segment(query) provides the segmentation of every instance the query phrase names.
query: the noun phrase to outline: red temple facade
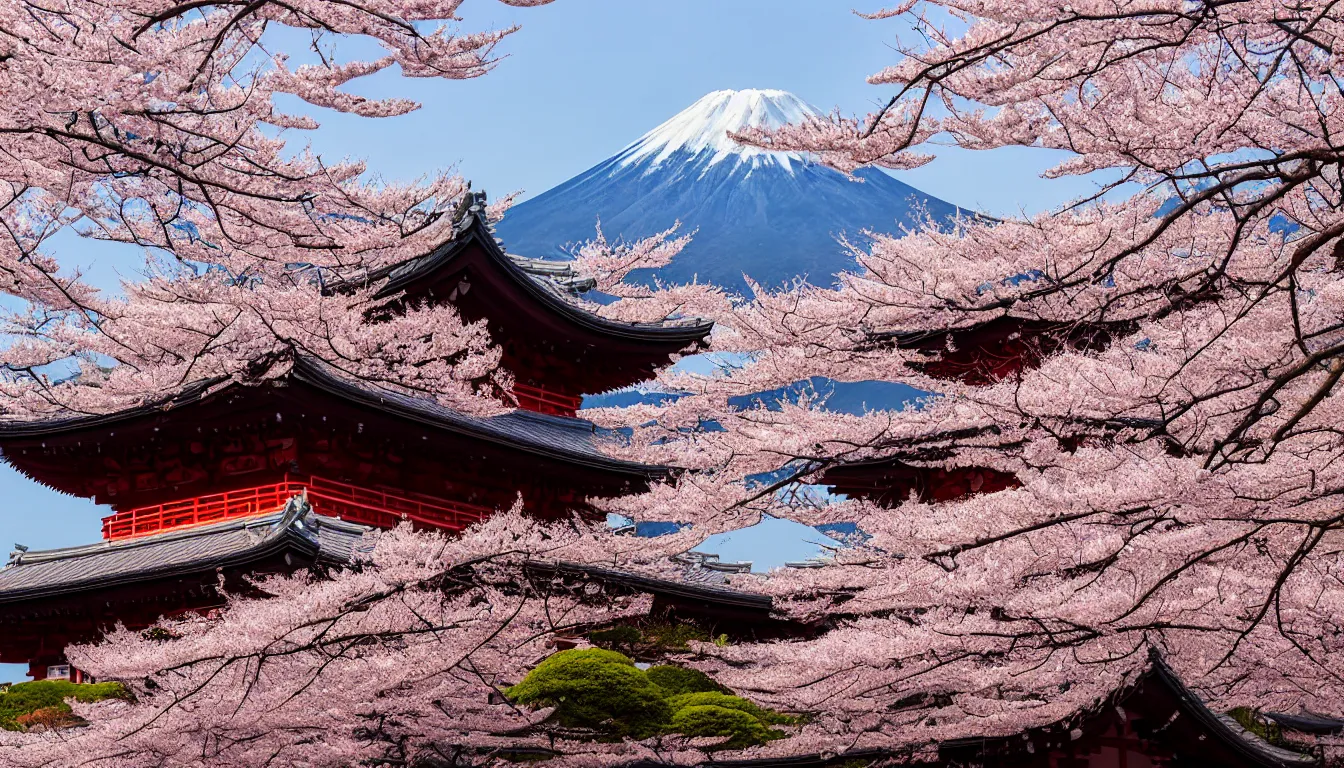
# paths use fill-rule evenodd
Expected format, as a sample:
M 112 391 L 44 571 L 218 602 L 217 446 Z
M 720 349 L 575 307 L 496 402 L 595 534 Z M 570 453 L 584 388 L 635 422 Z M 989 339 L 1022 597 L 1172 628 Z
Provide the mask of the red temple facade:
M 319 513 L 341 514 L 368 524 L 386 526 L 407 519 L 426 526 L 458 530 L 520 497 L 526 508 L 543 517 L 572 511 L 590 497 L 629 494 L 667 471 L 611 457 L 600 445 L 605 438 L 588 422 L 519 410 L 489 418 L 470 417 L 425 400 L 354 380 L 315 360 L 299 359 L 287 375 L 256 385 L 201 381 L 165 401 L 110 415 L 0 425 L 0 447 L 8 464 L 49 487 L 111 506 L 115 513 L 104 523 L 108 537 L 119 538 L 275 509 L 284 504 L 286 488 L 309 487 Z
M 834 492 L 857 498 L 864 498 L 891 509 L 910 498 L 926 503 L 952 501 L 979 494 L 990 493 L 1021 486 L 1015 475 L 981 467 L 919 466 L 907 463 L 898 458 L 883 458 L 839 465 L 824 473 L 823 481 Z
M 1010 378 L 1025 370 L 1037 367 L 1049 355 L 1068 349 L 1080 351 L 1104 349 L 1116 337 L 1133 331 L 1135 326 L 1129 322 L 1095 323 L 1067 323 L 1002 316 L 973 325 L 940 331 L 887 333 L 874 335 L 869 342 L 876 347 L 894 346 L 928 356 L 926 361 L 911 363 L 915 369 L 937 379 L 958 380 L 971 385 L 987 385 Z

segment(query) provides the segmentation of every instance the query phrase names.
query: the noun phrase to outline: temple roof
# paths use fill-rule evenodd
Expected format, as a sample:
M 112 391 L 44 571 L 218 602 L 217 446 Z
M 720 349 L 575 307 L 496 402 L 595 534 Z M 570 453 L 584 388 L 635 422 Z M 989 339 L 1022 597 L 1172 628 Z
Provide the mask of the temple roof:
M 574 297 L 594 287 L 592 281 L 578 275 L 569 264 L 507 254 L 492 232 L 483 212 L 483 200 L 476 198 L 455 225 L 453 237 L 430 253 L 373 271 L 361 283 L 373 285 L 381 283 L 377 296 L 388 296 L 404 290 L 450 264 L 473 244 L 478 244 L 500 271 L 524 289 L 542 305 L 571 321 L 605 335 L 654 342 L 680 342 L 688 344 L 702 340 L 712 329 L 712 322 L 696 318 L 678 318 L 655 322 L 626 322 L 600 317 L 577 303 Z M 341 290 L 337 284 L 331 290 Z
M 1252 764 L 1269 768 L 1290 768 L 1294 766 L 1317 766 L 1319 762 L 1316 757 L 1271 744 L 1245 728 L 1229 715 L 1215 712 L 1175 674 L 1159 654 L 1153 653 L 1149 675 L 1169 688 L 1181 701 L 1181 711 L 1194 719 L 1206 728 L 1207 732 L 1234 751 L 1239 753 Z
M 302 561 L 333 564 L 349 562 L 358 549 L 365 534 L 372 529 L 313 513 L 307 502 L 296 496 L 282 512 L 123 541 L 104 541 L 91 545 L 43 551 L 14 552 L 8 565 L 0 570 L 0 604 L 58 596 L 90 590 L 170 578 L 220 568 L 241 567 L 276 556 L 298 557 Z
M 513 263 L 548 290 L 561 289 L 562 293 L 572 296 L 578 296 L 594 288 L 596 284 L 595 278 L 580 276 L 570 262 L 531 258 L 512 254 L 505 254 Z
M 1082 729 L 1087 730 L 1086 720 L 1112 714 L 1111 704 L 1118 703 L 1129 709 L 1146 701 L 1155 701 L 1146 689 L 1151 684 L 1175 710 L 1169 717 L 1163 712 L 1143 712 L 1144 717 L 1157 717 L 1158 732 L 1181 719 L 1198 727 L 1194 743 L 1185 745 L 1181 757 L 1208 760 L 1210 764 L 1225 764 L 1220 759 L 1236 759 L 1235 765 L 1259 768 L 1306 768 L 1322 764 L 1316 756 L 1273 745 L 1242 726 L 1229 715 L 1214 712 L 1204 700 L 1184 683 L 1155 649 L 1150 652 L 1149 667 L 1128 686 L 1114 693 L 1110 700 L 1099 701 L 1093 710 L 1081 713 Z M 1027 747 L 1031 741 L 1020 735 L 994 738 L 973 737 L 944 743 L 939 746 L 944 763 L 965 764 L 959 760 L 975 755 L 995 755 L 1006 764 L 1006 755 Z M 1070 729 L 1078 724 L 1070 721 L 1055 725 Z M 1175 738 L 1175 734 L 1165 734 L 1154 739 L 1160 741 Z M 1044 732 L 1051 729 L 1032 729 L 1029 733 Z
M 1213 751 L 1215 743 L 1233 751 L 1239 759 L 1236 765 L 1263 768 L 1304 768 L 1322 765 L 1317 757 L 1272 745 L 1242 727 L 1229 716 L 1215 713 L 1177 677 L 1160 658 L 1155 656 L 1151 668 L 1128 690 L 1117 692 L 1116 698 L 1124 701 L 1125 695 L 1146 680 L 1156 683 L 1179 700 L 1177 711 L 1168 721 L 1153 724 L 1158 732 L 1168 730 L 1183 717 L 1198 725 L 1197 752 L 1182 752 L 1172 765 L 1229 765 L 1217 761 Z M 1022 749 L 1029 744 L 1028 733 L 1002 738 L 970 738 L 942 743 L 940 759 L 917 762 L 930 768 L 959 768 L 994 765 L 1030 766 L 1055 765 L 1046 752 L 1038 748 L 1034 754 L 1012 755 L 996 752 L 985 752 L 978 758 L 977 753 L 998 744 L 1009 744 Z M 826 768 L 881 761 L 892 758 L 903 764 L 910 756 L 908 751 L 877 748 L 859 748 L 828 753 L 727 760 L 706 760 L 695 764 L 697 768 Z M 1058 765 L 1095 765 L 1084 751 L 1080 757 L 1060 759 Z M 624 764 L 623 768 L 653 768 L 659 764 L 645 759 Z M 1153 740 L 1161 751 L 1162 736 L 1154 734 Z M 1066 743 L 1074 737 L 1065 734 L 1061 739 Z
M 314 513 L 306 501 L 296 495 L 282 512 L 183 529 L 134 539 L 106 541 L 88 545 L 41 551 L 15 551 L 8 565 L 0 569 L 0 604 L 172 577 L 185 574 L 244 565 L 257 560 L 289 552 L 307 561 L 337 565 L 350 562 L 357 551 L 368 551 L 363 537 L 374 529 Z M 743 608 L 769 613 L 773 600 L 767 595 L 734 589 L 723 585 L 652 577 L 615 568 L 567 562 L 531 562 L 527 567 L 535 573 L 562 576 L 574 576 L 669 598 L 697 601 L 722 607 Z
M 1273 721 L 1283 727 L 1305 733 L 1325 735 L 1332 735 L 1344 732 L 1344 719 L 1328 716 L 1304 710 L 1296 714 L 1269 712 L 1263 712 L 1264 717 Z
M 473 416 L 448 408 L 433 400 L 402 393 L 380 385 L 356 379 L 316 359 L 303 357 L 295 361 L 290 373 L 259 386 L 288 382 L 301 383 L 346 401 L 429 427 L 551 458 L 645 477 L 665 475 L 668 469 L 615 458 L 600 451 L 598 428 L 589 421 L 517 410 L 491 417 Z M 108 414 L 63 416 L 29 421 L 0 421 L 0 443 L 6 439 L 47 437 L 72 434 L 172 410 L 203 401 L 228 390 L 243 390 L 250 385 L 219 378 L 194 382 L 171 395 L 135 407 Z
M 559 562 L 555 563 L 535 563 L 530 566 L 535 570 L 563 575 L 571 575 L 587 577 L 601 582 L 672 599 L 691 600 L 726 608 L 739 608 L 768 613 L 773 608 L 773 599 L 768 595 L 735 589 L 720 583 L 709 583 L 689 578 L 685 573 L 682 579 L 667 579 L 649 576 L 625 570 L 586 564 Z
M 446 407 L 433 400 L 397 392 L 388 388 L 357 380 L 317 360 L 303 358 L 294 368 L 294 378 L 346 399 L 412 419 L 424 424 L 535 453 L 600 467 L 624 471 L 645 476 L 666 474 L 667 469 L 615 458 L 601 451 L 598 427 L 588 420 L 570 417 L 555 416 L 518 409 L 493 417 L 475 417 Z

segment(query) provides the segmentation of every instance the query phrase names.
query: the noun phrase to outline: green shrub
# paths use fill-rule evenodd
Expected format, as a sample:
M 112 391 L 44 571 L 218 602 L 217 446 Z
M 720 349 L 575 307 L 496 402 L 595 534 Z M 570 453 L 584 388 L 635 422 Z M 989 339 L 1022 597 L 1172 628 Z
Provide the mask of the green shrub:
M 690 707 L 711 706 L 741 711 L 766 724 L 792 724 L 798 721 L 795 718 L 765 709 L 746 699 L 716 691 L 703 691 L 672 696 L 668 701 L 674 713 Z
M 727 693 L 728 691 L 715 682 L 707 675 L 697 670 L 669 665 L 652 666 L 646 673 L 649 679 L 669 696 L 702 692 L 716 692 Z
M 522 682 L 504 692 L 519 704 L 534 706 L 556 706 L 556 720 L 564 726 L 607 730 L 619 737 L 646 738 L 660 731 L 670 719 L 671 711 L 661 690 L 623 654 L 601 649 L 572 649 L 553 654 L 532 670 Z
M 670 730 L 692 737 L 727 737 L 728 739 L 722 746 L 726 748 L 738 749 L 761 744 L 771 740 L 784 737 L 784 733 L 770 729 L 757 718 L 741 709 L 710 705 L 690 705 L 679 709 L 673 717 Z
M 653 667 L 646 672 L 636 668 L 630 658 L 620 653 L 601 649 L 572 649 L 553 654 L 531 671 L 522 682 L 504 691 L 516 703 L 531 706 L 555 706 L 555 720 L 563 726 L 598 730 L 603 738 L 646 738 L 662 733 L 680 733 L 688 736 L 725 738 L 723 748 L 743 748 L 786 736 L 769 726 L 797 723 L 797 719 L 771 711 L 728 692 L 702 672 L 668 665 Z
M 47 715 L 68 714 L 72 711 L 66 700 L 72 698 L 85 704 L 115 698 L 130 699 L 130 693 L 119 683 L 76 684 L 65 680 L 43 680 L 12 685 L 7 691 L 0 693 L 0 728 L 7 730 L 23 730 L 23 725 L 19 719 L 42 710 L 56 710 Z

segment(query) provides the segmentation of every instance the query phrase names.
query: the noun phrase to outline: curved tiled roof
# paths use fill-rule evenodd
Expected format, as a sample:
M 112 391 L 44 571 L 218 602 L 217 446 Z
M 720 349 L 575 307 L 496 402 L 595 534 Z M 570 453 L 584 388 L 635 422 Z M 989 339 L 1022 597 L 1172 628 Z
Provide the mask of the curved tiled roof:
M 1344 731 L 1344 719 L 1329 716 L 1304 710 L 1296 714 L 1269 712 L 1263 713 L 1265 717 L 1284 727 L 1305 733 L 1318 734 L 1338 734 Z
M 275 555 L 294 554 L 318 563 L 346 563 L 352 559 L 370 528 L 311 513 L 308 503 L 297 496 L 280 512 L 123 541 L 104 541 L 89 545 L 44 551 L 14 552 L 7 567 L 0 569 L 0 604 L 42 598 L 251 564 Z
M 566 462 L 649 478 L 666 476 L 670 470 L 613 457 L 602 451 L 599 444 L 604 438 L 595 425 L 585 420 L 516 410 L 490 417 L 473 416 L 444 406 L 436 401 L 399 392 L 383 386 L 355 379 L 314 358 L 299 358 L 284 379 L 300 382 L 342 399 L 427 426 Z M 177 393 L 140 406 L 109 414 L 64 416 L 39 420 L 0 422 L 0 439 L 52 436 L 77 432 L 177 408 L 203 400 L 226 389 L 244 386 L 220 377 L 188 384 Z
M 1225 714 L 1214 712 L 1205 701 L 1190 689 L 1171 668 L 1156 649 L 1151 649 L 1148 667 L 1129 685 L 1115 692 L 1111 700 L 1099 701 L 1094 709 L 1080 713 L 1083 718 L 1095 715 L 1110 703 L 1125 704 L 1128 694 L 1140 690 L 1146 682 L 1156 683 L 1175 700 L 1176 714 L 1188 719 L 1199 726 L 1199 741 L 1212 749 L 1215 744 L 1239 760 L 1238 764 L 1260 768 L 1313 768 L 1322 764 L 1316 756 L 1273 745 L 1243 727 L 1233 718 Z M 944 750 L 970 749 L 976 751 L 994 743 L 1004 744 L 1019 748 L 1028 742 L 1020 737 L 970 737 L 946 742 L 939 746 Z M 1167 724 L 1177 720 L 1174 714 Z M 1048 728 L 1031 731 L 1046 731 Z
M 51 550 L 13 553 L 9 565 L 0 569 L 0 604 L 165 578 L 255 562 L 267 556 L 291 552 L 320 563 L 341 564 L 350 562 L 357 552 L 368 549 L 364 536 L 374 529 L 313 513 L 305 500 L 297 496 L 280 512 L 120 541 L 105 541 L 83 546 Z M 533 562 L 527 567 L 536 572 L 576 576 L 652 594 L 697 600 L 716 605 L 770 611 L 773 602 L 769 596 L 713 585 L 657 578 L 613 568 L 565 562 Z
M 518 409 L 497 416 L 483 417 L 472 416 L 444 406 L 433 400 L 397 392 L 388 388 L 356 380 L 315 359 L 305 359 L 295 366 L 292 376 L 338 396 L 435 426 L 484 440 L 578 463 L 645 476 L 664 476 L 670 469 L 615 458 L 602 451 L 598 445 L 603 436 L 592 422 L 572 417 L 555 416 Z
M 712 322 L 695 318 L 681 318 L 655 322 L 623 322 L 600 317 L 576 303 L 572 297 L 592 287 L 592 281 L 578 276 L 570 265 L 560 262 L 526 258 L 506 253 L 491 231 L 478 198 L 465 212 L 455 226 L 453 237 L 431 252 L 372 272 L 362 282 L 366 284 L 382 283 L 377 296 L 390 296 L 446 265 L 463 253 L 470 244 L 477 243 L 505 275 L 549 309 L 579 325 L 606 335 L 652 342 L 676 342 L 687 344 L 702 340 L 712 329 Z M 329 288 L 339 292 L 340 284 Z
M 1181 701 L 1183 712 L 1204 726 L 1207 731 L 1233 751 L 1240 754 L 1252 764 L 1266 768 L 1305 768 L 1319 765 L 1320 761 L 1314 756 L 1283 748 L 1269 743 L 1243 727 L 1235 720 L 1226 714 L 1216 713 L 1175 674 L 1158 653 L 1152 652 L 1151 675 L 1165 684 Z

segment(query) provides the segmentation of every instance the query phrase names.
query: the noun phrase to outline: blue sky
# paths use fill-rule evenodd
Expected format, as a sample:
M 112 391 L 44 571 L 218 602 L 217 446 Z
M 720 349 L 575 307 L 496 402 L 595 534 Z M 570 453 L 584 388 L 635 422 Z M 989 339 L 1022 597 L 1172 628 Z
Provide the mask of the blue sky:
M 894 61 L 890 45 L 901 24 L 865 21 L 851 13 L 852 3 L 811 0 L 562 0 L 537 9 L 512 9 L 492 0 L 467 0 L 461 12 L 467 29 L 524 26 L 500 50 L 505 56 L 490 76 L 470 82 L 409 81 L 384 72 L 354 88 L 365 95 L 410 97 L 423 103 L 423 109 L 403 117 L 375 121 L 318 112 L 324 124 L 319 131 L 295 137 L 329 158 L 354 156 L 366 159 L 371 170 L 391 179 L 409 179 L 436 168 L 453 166 L 494 197 L 517 189 L 533 196 L 592 166 L 708 92 L 726 88 L 773 88 L 791 91 L 824 110 L 867 112 L 890 92 L 864 83 L 865 76 Z M 1000 150 L 976 153 L 939 148 L 939 160 L 916 171 L 897 174 L 903 181 L 950 202 L 1002 217 L 1044 211 L 1094 189 L 1090 180 L 1044 180 L 1038 174 L 1059 159 L 1058 154 L 1035 150 Z M 16 541 L 40 549 L 92 542 L 99 538 L 99 517 L 108 513 L 87 501 L 58 495 L 0 466 L 0 547 Z M 140 257 L 123 249 L 66 236 L 55 242 L 56 255 L 72 266 L 85 267 L 96 284 L 113 287 L 120 276 L 133 277 Z M 724 559 L 797 560 L 798 553 L 772 551 L 799 540 L 796 531 L 781 523 L 770 536 L 734 536 Z M 23 673 L 0 665 L 0 681 Z M 875 11 L 880 4 L 867 1 L 859 10 Z

